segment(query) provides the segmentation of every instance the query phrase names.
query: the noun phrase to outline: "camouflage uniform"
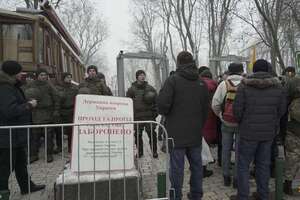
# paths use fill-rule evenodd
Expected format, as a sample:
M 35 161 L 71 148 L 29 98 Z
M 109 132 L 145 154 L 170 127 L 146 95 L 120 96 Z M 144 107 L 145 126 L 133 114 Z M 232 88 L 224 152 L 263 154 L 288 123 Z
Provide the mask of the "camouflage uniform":
M 59 111 L 61 123 L 73 123 L 73 118 L 75 102 L 76 95 L 78 94 L 78 86 L 77 86 L 73 84 L 64 83 L 56 87 L 59 93 L 60 97 L 60 109 Z M 68 147 L 69 153 L 71 148 L 72 134 L 72 127 L 65 127 L 64 130 L 64 134 L 68 134 Z M 59 150 L 61 150 L 62 146 L 62 138 L 61 127 L 57 132 L 56 139 L 57 145 Z
M 33 124 L 50 124 L 56 122 L 54 119 L 57 119 L 59 114 L 59 96 L 57 91 L 51 83 L 47 81 L 43 81 L 35 80 L 27 86 L 25 90 L 25 94 L 27 99 L 37 99 L 37 107 L 33 111 L 32 116 L 33 120 Z M 40 138 L 46 132 L 44 128 L 36 128 L 32 130 L 31 139 L 31 156 L 38 156 L 38 151 L 40 144 Z M 53 150 L 53 128 L 47 128 L 47 154 L 52 156 Z
M 156 102 L 156 98 L 157 94 L 155 89 L 145 81 L 143 84 L 138 84 L 137 81 L 131 84 L 133 85 L 127 90 L 126 96 L 133 99 L 134 113 L 134 121 L 153 120 L 154 122 L 157 115 Z M 152 124 L 145 124 L 141 124 L 135 125 L 135 143 L 138 147 L 139 152 L 139 156 L 143 156 L 143 146 L 142 133 L 145 127 L 149 139 L 149 143 L 153 153 L 157 153 L 157 134 L 155 130 L 155 126 Z M 153 141 L 153 146 L 152 144 Z
M 87 78 L 86 78 L 84 82 L 79 85 L 79 93 L 81 94 L 85 94 L 102 95 L 109 95 L 108 92 L 107 88 L 103 82 L 97 77 L 92 77 L 94 78 L 89 77 Z
M 287 132 L 285 140 L 286 165 L 285 176 L 286 180 L 292 181 L 295 177 L 297 173 L 300 169 L 300 123 L 294 119 L 290 119 L 287 126 Z M 290 78 L 287 82 L 287 89 L 289 100 L 289 102 L 296 98 L 300 98 L 300 78 L 294 77 L 296 78 Z
M 285 143 L 286 162 L 286 166 L 285 175 L 286 180 L 288 180 L 292 181 L 295 177 L 300 169 L 300 138 L 299 134 L 298 136 L 293 133 L 289 131 L 287 131 L 287 133 Z

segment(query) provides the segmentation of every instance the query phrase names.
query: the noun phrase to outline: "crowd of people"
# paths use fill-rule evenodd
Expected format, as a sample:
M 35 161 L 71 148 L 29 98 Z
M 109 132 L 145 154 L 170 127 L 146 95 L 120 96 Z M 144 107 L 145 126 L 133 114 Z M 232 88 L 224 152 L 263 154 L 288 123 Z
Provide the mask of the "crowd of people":
M 236 188 L 238 193 L 230 197 L 231 199 L 248 200 L 251 195 L 254 199 L 263 200 L 269 199 L 269 180 L 274 171 L 276 154 L 278 153 L 277 144 L 284 145 L 286 158 L 284 192 L 289 195 L 293 195 L 292 182 L 300 168 L 300 137 L 299 133 L 300 123 L 300 78 L 295 76 L 295 67 L 287 67 L 281 77 L 277 76 L 270 63 L 263 59 L 259 59 L 254 63 L 252 73 L 246 74 L 242 63 L 230 63 L 226 72 L 221 76 L 219 82 L 212 79 L 212 75 L 208 67 L 204 66 L 198 69 L 192 56 L 189 52 L 183 51 L 177 55 L 177 66 L 175 74 L 170 76 L 165 82 L 158 95 L 157 102 L 159 114 L 163 115 L 165 119 L 164 123 L 170 137 L 174 138 L 175 146 L 170 153 L 170 177 L 171 185 L 176 191 L 170 199 L 181 200 L 184 172 L 184 156 L 188 159 L 191 170 L 189 199 L 199 200 L 203 197 L 202 178 L 213 174 L 202 166 L 201 151 L 201 137 L 203 136 L 209 145 L 218 144 L 218 163 L 222 168 L 224 186 Z M 249 184 L 250 174 L 256 177 L 257 192 L 249 195 Z M 234 166 L 231 173 L 231 156 L 233 149 L 235 153 Z M 252 165 L 254 169 L 251 174 Z
M 209 67 L 203 66 L 198 69 L 192 54 L 186 51 L 182 51 L 177 55 L 176 71 L 171 72 L 159 92 L 146 81 L 146 72 L 142 70 L 136 71 L 136 79 L 126 92 L 126 96 L 133 100 L 135 121 L 155 121 L 160 114 L 161 123 L 165 126 L 169 136 L 174 139 L 174 146 L 167 152 L 165 147 L 167 140 L 162 131 L 149 123 L 136 124 L 134 138 L 139 158 L 144 156 L 143 137 L 143 130 L 147 133 L 153 158 L 158 160 L 158 139 L 163 141 L 162 151 L 170 155 L 170 176 L 171 186 L 176 192 L 169 197 L 173 200 L 181 200 L 184 175 L 185 157 L 188 159 L 191 173 L 189 199 L 199 200 L 203 197 L 202 182 L 203 178 L 213 176 L 213 171 L 208 170 L 207 163 L 203 161 L 203 141 L 209 145 L 218 147 L 217 163 L 222 169 L 224 186 L 237 188 L 237 195 L 232 195 L 231 199 L 245 200 L 249 199 L 249 180 L 251 175 L 256 177 L 257 192 L 251 195 L 256 199 L 267 200 L 269 195 L 269 180 L 274 170 L 278 144 L 285 145 L 286 164 L 284 190 L 286 194 L 293 195 L 292 182 L 300 168 L 300 78 L 295 76 L 295 68 L 288 67 L 282 76 L 277 76 L 269 62 L 263 59 L 257 60 L 254 64 L 252 73 L 246 74 L 242 63 L 230 63 L 226 72 L 220 76 L 218 80 L 214 80 Z M 113 95 L 106 83 L 105 76 L 93 65 L 87 67 L 87 77 L 78 85 L 72 84 L 72 74 L 68 73 L 61 74 L 61 81 L 54 83 L 49 81 L 49 75 L 47 70 L 41 68 L 36 71 L 34 79 L 30 78 L 24 78 L 21 65 L 14 61 L 6 61 L 1 64 L 0 77 L 0 126 L 67 123 L 72 123 L 76 94 Z M 47 140 L 45 160 L 49 163 L 54 161 L 53 155 L 62 151 L 64 133 L 68 138 L 68 150 L 71 151 L 72 127 L 56 128 L 32 128 L 28 142 L 27 139 L 28 129 L 0 129 L 0 171 L 4 174 L 0 176 L 0 196 L 9 196 L 8 180 L 12 169 L 16 172 L 16 176 L 22 195 L 44 189 L 46 185 L 35 185 L 30 179 L 27 169 L 27 145 L 29 141 L 29 153 L 31 164 L 39 159 L 39 152 L 43 139 Z M 232 164 L 231 153 L 235 151 L 234 161 Z

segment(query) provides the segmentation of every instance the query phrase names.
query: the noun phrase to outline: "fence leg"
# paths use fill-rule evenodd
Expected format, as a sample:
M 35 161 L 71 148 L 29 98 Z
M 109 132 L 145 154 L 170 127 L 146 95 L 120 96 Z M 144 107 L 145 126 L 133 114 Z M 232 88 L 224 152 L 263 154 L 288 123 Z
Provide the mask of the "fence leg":
M 166 197 L 166 173 L 164 172 L 161 172 L 157 173 L 157 192 L 158 194 L 157 193 L 158 198 L 162 198 Z
M 275 199 L 278 200 L 283 200 L 283 185 L 284 167 L 284 151 L 282 146 L 277 148 L 279 148 L 279 155 L 276 159 L 275 168 L 276 172 L 275 183 Z

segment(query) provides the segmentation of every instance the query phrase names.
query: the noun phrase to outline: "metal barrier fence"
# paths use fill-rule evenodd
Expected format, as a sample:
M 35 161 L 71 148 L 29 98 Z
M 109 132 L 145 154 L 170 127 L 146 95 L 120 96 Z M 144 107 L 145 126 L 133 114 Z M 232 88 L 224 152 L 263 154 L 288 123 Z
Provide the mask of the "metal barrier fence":
M 27 178 L 28 195 L 23 197 L 23 199 L 34 199 L 77 200 L 94 200 L 98 199 L 109 200 L 122 200 L 157 199 L 164 200 L 169 199 L 170 185 L 168 176 L 169 162 L 169 144 L 174 144 L 173 140 L 169 138 L 165 127 L 156 121 L 134 121 L 130 122 L 118 122 L 90 124 L 58 124 L 36 125 L 12 126 L 1 126 L 0 129 L 5 129 L 9 131 L 9 153 L 9 160 L 10 176 L 12 175 L 16 163 L 14 155 L 15 147 L 13 147 L 13 138 L 15 133 L 14 131 L 18 129 L 26 129 L 27 135 L 27 167 L 29 176 Z M 92 132 L 93 140 L 92 147 L 93 169 L 91 172 L 80 172 L 80 163 L 81 155 L 78 149 L 77 156 L 77 161 L 78 172 L 71 172 L 68 155 L 64 147 L 65 141 L 64 136 L 67 127 L 71 127 L 79 133 L 85 127 L 92 127 Z M 121 139 L 122 143 L 120 148 L 122 155 L 122 161 L 123 165 L 121 170 L 111 170 L 112 151 L 111 134 L 110 130 L 117 126 L 124 131 L 126 125 L 134 125 L 136 137 L 136 149 L 134 152 L 134 163 L 135 167 L 131 170 L 125 170 L 126 161 L 130 159 L 125 156 L 125 133 L 121 134 Z M 31 194 L 31 176 L 35 176 L 39 183 L 45 179 L 46 181 L 46 187 L 50 187 L 47 181 L 47 175 L 52 173 L 48 166 L 53 167 L 54 165 L 47 163 L 48 157 L 48 147 L 49 139 L 54 140 L 48 135 L 53 134 L 53 129 L 58 127 L 61 131 L 61 140 L 62 146 L 61 157 L 61 162 L 57 168 L 60 172 L 58 178 L 56 173 L 53 175 L 55 179 L 54 183 L 54 190 L 47 188 L 43 194 L 37 197 Z M 30 163 L 31 149 L 30 141 L 35 129 L 42 129 L 44 138 L 44 163 L 39 162 L 39 166 L 34 166 L 38 169 L 43 171 L 38 175 L 35 174 Z M 98 147 L 96 141 L 97 127 L 102 127 L 108 130 L 107 138 L 108 142 L 106 146 L 108 151 L 108 170 L 103 172 L 96 171 L 97 164 L 105 161 L 99 159 L 96 151 Z M 144 126 L 150 126 L 151 133 L 148 132 L 150 147 L 150 157 L 145 156 L 141 159 L 139 155 L 140 139 L 144 135 L 138 131 L 145 131 L 139 127 Z M 162 142 L 166 149 L 166 154 L 162 155 L 157 159 L 154 158 L 154 143 L 157 137 L 154 126 L 162 130 L 165 140 Z M 9 194 L 2 191 L 0 194 L 0 200 L 6 200 Z M 19 193 L 11 193 L 9 199 L 20 199 Z M 73 134 L 73 137 L 77 137 L 78 145 L 79 150 L 81 143 L 80 134 Z M 9 184 L 10 190 L 15 190 L 12 179 L 10 179 Z M 154 182 L 147 187 L 149 178 Z M 145 189 L 150 191 L 151 195 L 146 195 Z M 154 166 L 158 163 L 162 164 L 158 166 Z M 145 169 L 151 169 L 145 173 Z M 55 165 L 59 162 L 55 160 Z

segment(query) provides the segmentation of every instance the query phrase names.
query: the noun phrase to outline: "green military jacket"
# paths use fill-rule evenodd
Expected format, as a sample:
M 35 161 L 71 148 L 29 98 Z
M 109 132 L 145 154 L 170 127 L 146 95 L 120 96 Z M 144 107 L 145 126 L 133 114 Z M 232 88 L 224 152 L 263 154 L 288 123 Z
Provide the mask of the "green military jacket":
M 56 86 L 56 87 L 59 93 L 60 99 L 60 108 L 59 113 L 63 124 L 64 123 L 70 123 L 73 121 L 73 117 L 75 102 L 76 96 L 78 93 L 78 86 L 71 84 L 64 83 L 62 84 Z
M 28 85 L 25 89 L 25 95 L 27 99 L 36 99 L 37 101 L 37 105 L 38 106 L 33 109 L 33 113 L 32 115 L 34 124 L 43 124 L 52 123 L 56 122 L 55 118 L 59 116 L 58 112 L 60 107 L 59 103 L 60 99 L 58 92 L 54 86 L 49 82 L 47 81 L 42 81 L 36 80 L 28 84 Z

